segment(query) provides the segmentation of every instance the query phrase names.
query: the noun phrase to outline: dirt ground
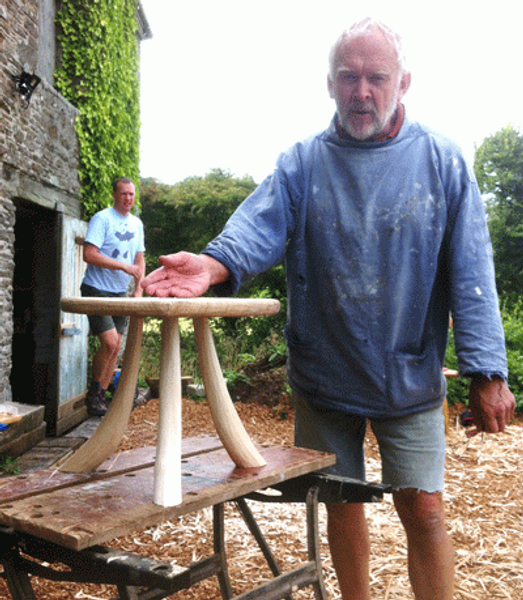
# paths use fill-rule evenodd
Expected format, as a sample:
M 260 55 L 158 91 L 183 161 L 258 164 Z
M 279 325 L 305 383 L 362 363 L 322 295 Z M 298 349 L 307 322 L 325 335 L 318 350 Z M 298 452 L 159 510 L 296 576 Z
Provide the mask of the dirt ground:
M 456 600 L 475 600 L 479 598 L 521 600 L 523 596 L 523 504 L 521 498 L 523 471 L 521 463 L 523 430 L 520 421 L 514 422 L 503 435 L 467 437 L 457 418 L 463 407 L 451 407 L 447 454 L 446 496 L 448 528 L 454 541 L 456 568 Z M 389 497 L 382 502 L 366 506 L 372 542 L 371 571 L 373 600 L 412 599 L 407 574 L 405 538 Z M 205 510 L 113 541 L 108 545 L 171 563 L 184 565 L 209 555 L 212 549 L 211 510 Z M 293 430 L 293 412 L 284 390 L 283 373 L 271 371 L 251 378 L 252 385 L 233 391 L 232 396 L 244 400 L 235 404 L 240 417 L 254 440 L 260 442 L 292 444 Z M 280 505 L 251 503 L 251 508 L 284 570 L 306 559 L 304 540 L 304 511 L 302 505 Z M 230 571 L 235 593 L 239 594 L 270 577 L 268 569 L 240 517 L 231 506 L 227 508 L 227 544 Z M 103 600 L 117 596 L 115 587 L 45 582 L 34 578 L 36 597 L 48 600 L 82 599 Z M 121 445 L 120 450 L 155 444 L 158 414 L 158 401 L 153 399 L 133 411 L 129 428 Z M 183 400 L 183 436 L 215 432 L 206 401 Z M 320 506 L 321 545 L 326 585 L 331 599 L 338 600 L 339 594 L 327 546 L 325 508 Z M 218 600 L 221 596 L 214 577 L 172 597 L 181 600 Z M 370 434 L 367 439 L 368 480 L 379 481 L 379 460 L 375 443 Z M 306 589 L 294 595 L 296 600 L 314 598 L 312 590 Z M 4 582 L 0 580 L 0 598 L 9 598 Z

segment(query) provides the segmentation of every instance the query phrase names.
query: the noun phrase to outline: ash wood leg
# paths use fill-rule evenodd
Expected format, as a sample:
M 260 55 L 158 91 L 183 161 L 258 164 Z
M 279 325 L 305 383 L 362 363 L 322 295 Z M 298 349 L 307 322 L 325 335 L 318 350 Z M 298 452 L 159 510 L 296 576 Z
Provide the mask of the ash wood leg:
M 162 324 L 161 341 L 159 426 L 155 464 L 154 489 L 154 503 L 164 506 L 171 506 L 181 503 L 182 499 L 181 478 L 181 440 L 182 436 L 181 419 L 181 378 L 179 326 L 177 317 L 164 317 Z
M 124 435 L 132 409 L 137 383 L 141 352 L 143 321 L 143 317 L 130 316 L 130 318 L 121 374 L 115 395 L 108 411 L 93 436 L 87 441 L 68 459 L 57 468 L 62 471 L 73 472 L 86 472 L 96 468 L 110 456 L 114 453 Z
M 213 340 L 208 319 L 204 317 L 195 317 L 193 321 L 200 368 L 207 398 L 218 435 L 232 460 L 239 467 L 249 468 L 264 466 L 266 462 L 255 447 L 240 420 L 231 400 L 220 366 Z

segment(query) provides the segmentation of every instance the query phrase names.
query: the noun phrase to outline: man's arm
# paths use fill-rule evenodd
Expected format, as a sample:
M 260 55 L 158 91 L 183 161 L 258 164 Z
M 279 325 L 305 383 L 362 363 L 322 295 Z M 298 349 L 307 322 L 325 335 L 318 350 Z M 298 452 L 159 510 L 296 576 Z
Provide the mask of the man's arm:
M 138 267 L 139 271 L 138 277 L 135 277 L 135 288 L 133 293 L 133 297 L 141 297 L 143 293 L 143 288 L 141 283 L 145 275 L 145 260 L 143 252 L 137 252 L 135 258 L 134 265 Z
M 162 297 L 178 297 L 185 298 L 202 296 L 212 285 L 228 280 L 229 271 L 223 264 L 210 256 L 203 254 L 197 255 L 186 252 L 180 252 L 170 255 L 162 256 L 158 259 L 162 266 L 154 271 L 144 278 L 141 284 L 148 295 Z
M 142 278 L 144 273 L 139 265 L 134 264 L 130 265 L 121 261 L 106 256 L 100 253 L 99 248 L 85 241 L 83 248 L 83 258 L 85 262 L 92 264 L 96 266 L 112 270 L 121 270 L 135 278 L 135 280 Z

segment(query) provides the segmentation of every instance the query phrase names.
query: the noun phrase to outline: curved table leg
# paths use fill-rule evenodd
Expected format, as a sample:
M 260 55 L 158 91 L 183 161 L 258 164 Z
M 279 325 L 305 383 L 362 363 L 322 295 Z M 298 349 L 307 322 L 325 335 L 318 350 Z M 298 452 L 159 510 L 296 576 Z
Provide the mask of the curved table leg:
M 154 477 L 154 502 L 162 506 L 171 506 L 181 503 L 182 499 L 181 476 L 181 440 L 182 436 L 181 417 L 181 379 L 180 348 L 178 318 L 174 317 L 164 318 L 162 324 L 160 375 L 160 394 L 159 425 Z
M 247 468 L 264 466 L 266 462 L 255 447 L 240 420 L 231 400 L 220 366 L 213 340 L 208 319 L 204 317 L 193 317 L 195 335 L 202 377 L 211 412 L 218 434 L 229 455 L 237 466 Z
M 122 439 L 127 427 L 133 404 L 137 384 L 141 350 L 143 321 L 143 317 L 130 317 L 127 339 L 121 374 L 115 395 L 108 411 L 93 436 L 80 447 L 77 451 L 57 468 L 62 471 L 73 472 L 86 472 L 96 468 L 114 452 Z

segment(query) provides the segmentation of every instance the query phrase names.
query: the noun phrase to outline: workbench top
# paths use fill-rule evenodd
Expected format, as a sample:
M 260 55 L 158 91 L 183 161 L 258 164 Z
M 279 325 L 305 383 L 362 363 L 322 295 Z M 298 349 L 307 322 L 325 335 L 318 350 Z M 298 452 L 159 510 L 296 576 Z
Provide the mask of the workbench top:
M 265 466 L 245 469 L 236 467 L 216 437 L 205 436 L 184 439 L 182 446 L 182 504 L 169 507 L 163 507 L 153 503 L 155 447 L 140 448 L 112 456 L 94 471 L 87 473 L 65 473 L 54 470 L 37 471 L 0 480 L 0 522 L 21 531 L 75 550 L 80 550 L 163 522 L 200 509 L 234 499 L 296 477 L 319 470 L 335 463 L 335 456 L 301 448 L 263 445 L 257 447 L 266 462 Z

